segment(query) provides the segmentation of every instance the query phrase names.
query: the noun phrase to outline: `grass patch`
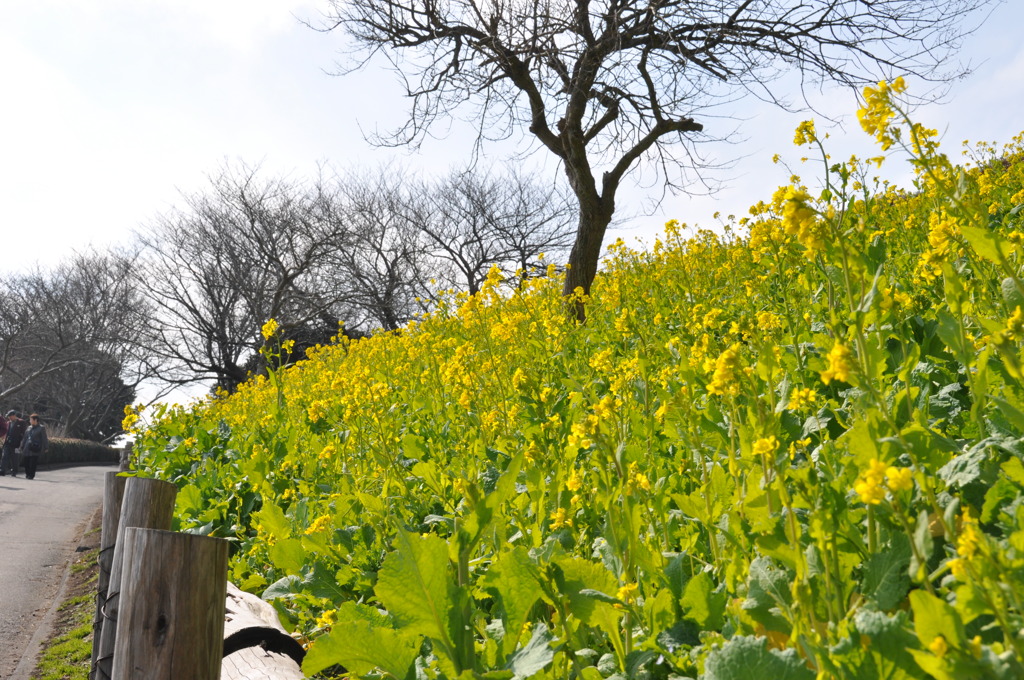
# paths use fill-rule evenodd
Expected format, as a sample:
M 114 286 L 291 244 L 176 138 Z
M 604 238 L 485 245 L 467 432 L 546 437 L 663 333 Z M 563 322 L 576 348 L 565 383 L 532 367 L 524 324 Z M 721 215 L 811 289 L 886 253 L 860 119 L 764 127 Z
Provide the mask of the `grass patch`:
M 52 643 L 41 653 L 39 662 L 33 675 L 33 680 L 76 680 L 88 678 L 92 648 L 92 612 L 87 595 L 73 598 L 77 601 L 69 606 L 66 602 L 62 610 L 71 611 L 77 625 L 73 628 L 53 639 Z

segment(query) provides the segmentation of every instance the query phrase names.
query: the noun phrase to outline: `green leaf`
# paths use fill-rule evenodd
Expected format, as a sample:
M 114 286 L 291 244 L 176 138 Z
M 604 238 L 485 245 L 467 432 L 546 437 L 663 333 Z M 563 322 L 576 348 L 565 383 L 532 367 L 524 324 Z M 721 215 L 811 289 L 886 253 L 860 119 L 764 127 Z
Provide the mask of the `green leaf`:
M 448 551 L 447 544 L 437 536 L 431 535 L 424 537 L 400 530 L 395 539 L 396 551 L 387 555 L 379 572 L 375 592 L 378 598 L 395 620 L 399 628 L 444 641 L 449 641 L 447 632 L 451 603 Z
M 332 569 L 320 562 L 315 562 L 304 577 L 303 582 L 304 590 L 315 597 L 336 601 L 344 601 L 351 594 L 340 586 L 355 577 L 351 569 L 344 570 L 344 574 L 339 577 L 339 571 Z
M 947 311 L 941 310 L 936 313 L 937 327 L 937 335 L 950 350 L 958 361 L 965 364 L 969 364 L 973 349 L 968 347 L 957 319 Z
M 518 633 L 526 622 L 531 610 L 540 596 L 538 568 L 524 547 L 516 547 L 511 550 L 500 554 L 478 582 L 481 587 L 495 594 L 499 600 L 504 611 L 505 627 L 509 633 L 502 642 L 506 654 L 516 644 Z
M 680 553 L 673 556 L 666 566 L 664 572 L 666 582 L 672 593 L 677 599 L 681 598 L 685 587 L 692 575 L 691 561 L 685 555 Z
M 988 490 L 985 495 L 980 520 L 984 523 L 990 523 L 996 518 L 1000 509 L 1018 496 L 1019 491 L 1016 485 L 1007 479 L 1000 477 Z
M 748 574 L 748 587 L 747 600 L 742 604 L 743 609 L 760 609 L 788 605 L 791 600 L 790 577 L 786 571 L 775 566 L 769 558 L 759 557 L 751 562 Z
M 516 677 L 527 678 L 544 669 L 554 658 L 554 652 L 549 643 L 555 639 L 549 632 L 545 624 L 539 623 L 533 627 L 531 639 L 525 646 L 514 653 L 509 659 L 506 668 L 514 672 Z
M 1024 432 L 1024 414 L 1017 405 L 1000 396 L 994 395 L 990 395 L 990 399 L 997 404 L 1000 411 L 1007 421 L 1020 432 Z
M 924 427 L 917 423 L 911 423 L 900 431 L 899 439 L 909 447 L 909 451 L 915 458 L 923 463 L 937 467 L 949 460 L 949 454 L 959 451 L 955 443 L 931 430 Z
M 278 598 L 285 598 L 292 597 L 300 591 L 301 579 L 298 575 L 291 575 L 282 578 L 267 587 L 260 597 L 265 600 L 269 601 Z
M 726 595 L 724 591 L 716 593 L 710 576 L 704 572 L 700 572 L 690 580 L 685 589 L 681 604 L 686 613 L 686 617 L 698 623 L 705 630 L 719 630 L 723 624 L 723 619 L 726 601 Z
M 258 524 L 262 526 L 270 537 L 276 540 L 283 540 L 291 536 L 291 529 L 289 521 L 280 507 L 270 500 L 265 499 L 262 507 L 258 512 L 254 513 Z
M 617 644 L 618 624 L 623 612 L 604 602 L 583 594 L 584 589 L 606 593 L 617 592 L 618 580 L 600 564 L 576 557 L 559 557 L 552 561 L 554 569 L 552 573 L 556 586 L 561 594 L 567 598 L 569 611 L 587 625 L 599 627 L 612 638 L 613 644 Z
M 934 541 L 930 529 L 930 520 L 927 510 L 922 510 L 918 518 L 913 537 L 914 545 L 918 554 L 920 555 L 920 561 L 916 554 L 911 557 L 909 572 L 912 578 L 920 582 L 927 577 L 927 563 L 934 551 Z
M 206 504 L 202 491 L 194 485 L 189 485 L 185 486 L 177 492 L 175 514 L 181 516 L 189 516 L 196 515 L 205 508 Z
M 1013 245 L 993 232 L 985 229 L 962 224 L 961 233 L 978 255 L 991 262 L 997 264 L 1005 262 L 1013 250 Z
M 354 621 L 338 621 L 329 633 L 317 639 L 310 648 L 303 661 L 302 670 L 305 675 L 310 676 L 338 663 L 356 675 L 365 675 L 378 668 L 399 679 L 406 678 L 419 652 L 420 638 L 410 633 L 372 624 L 364 620 Z
M 1024 465 L 1019 458 L 1013 458 L 1009 459 L 1001 466 L 1002 470 L 1007 477 L 1018 485 L 1024 486 Z
M 911 563 L 912 551 L 909 540 L 905 534 L 899 533 L 894 535 L 890 544 L 884 549 L 870 556 L 864 564 L 862 594 L 880 610 L 887 611 L 896 608 L 906 595 L 910 586 L 908 569 Z
M 1019 306 L 1024 308 L 1024 295 L 1012 277 L 1006 277 L 1001 282 L 1000 286 L 1001 292 L 1008 308 L 1012 310 Z
M 422 460 L 427 458 L 427 453 L 426 442 L 422 437 L 409 433 L 402 438 L 401 444 L 404 457 L 409 459 Z
M 936 472 L 938 476 L 951 486 L 962 489 L 966 486 L 981 479 L 985 473 L 983 466 L 987 459 L 986 446 L 975 446 L 969 451 L 954 458 Z
M 927 647 L 932 644 L 936 637 L 943 636 L 951 646 L 963 646 L 965 642 L 965 633 L 961 620 L 955 610 L 950 604 L 923 590 L 915 590 L 909 594 L 910 603 L 914 614 L 914 624 L 915 632 L 923 647 Z
M 771 680 L 813 680 L 816 674 L 808 668 L 804 660 L 792 648 L 781 652 L 767 648 L 767 638 L 744 636 L 736 636 L 724 644 L 721 648 L 712 650 L 708 656 L 705 665 L 705 680 L 763 680 L 767 678 Z
M 888 680 L 899 680 L 918 677 L 917 665 L 909 650 L 914 648 L 917 642 L 914 637 L 907 629 L 907 613 L 901 611 L 891 617 L 883 613 L 862 608 L 857 613 L 854 620 L 854 635 L 861 638 L 857 647 L 865 651 L 863 663 L 856 669 L 859 674 L 855 677 L 876 678 L 884 678 Z
M 591 598 L 601 602 L 613 605 L 620 604 L 618 605 L 624 604 L 622 601 L 615 597 L 594 589 L 583 589 L 579 591 L 580 596 Z
M 277 542 L 270 546 L 269 552 L 275 566 L 289 574 L 295 574 L 300 572 L 304 566 L 306 554 L 302 544 L 301 540 L 294 538 L 288 538 Z

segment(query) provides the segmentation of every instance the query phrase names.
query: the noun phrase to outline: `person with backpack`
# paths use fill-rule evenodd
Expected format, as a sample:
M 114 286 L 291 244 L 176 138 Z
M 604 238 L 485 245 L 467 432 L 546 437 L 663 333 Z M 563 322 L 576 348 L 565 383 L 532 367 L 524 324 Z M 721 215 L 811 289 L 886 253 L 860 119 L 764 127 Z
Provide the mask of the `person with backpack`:
M 29 426 L 25 433 L 22 448 L 22 457 L 26 479 L 34 479 L 40 456 L 48 450 L 48 438 L 46 429 L 40 422 L 38 414 L 32 414 L 29 418 Z
M 6 415 L 8 422 L 7 431 L 0 454 L 0 476 L 6 475 L 9 468 L 13 477 L 17 477 L 18 450 L 21 446 L 28 423 L 20 418 L 20 414 L 14 410 L 9 410 Z

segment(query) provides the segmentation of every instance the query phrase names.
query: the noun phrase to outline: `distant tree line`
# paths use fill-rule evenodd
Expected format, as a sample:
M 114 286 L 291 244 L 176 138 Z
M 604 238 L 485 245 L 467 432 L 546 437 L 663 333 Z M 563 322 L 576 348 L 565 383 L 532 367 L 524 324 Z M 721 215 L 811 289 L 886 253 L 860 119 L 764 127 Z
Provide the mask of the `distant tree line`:
M 181 203 L 138 229 L 133 240 L 107 252 L 83 252 L 53 268 L 4 276 L 0 293 L 0 407 L 41 413 L 54 434 L 103 441 L 120 435 L 124 406 L 133 402 L 143 382 L 163 390 L 198 383 L 230 391 L 261 370 L 262 324 L 271 317 L 278 322 L 281 336 L 294 341 L 293 356 L 302 357 L 306 348 L 328 342 L 340 332 L 353 336 L 398 329 L 450 291 L 478 292 L 491 266 L 499 267 L 513 286 L 563 258 L 572 242 L 574 217 L 569 196 L 557 186 L 511 171 L 455 170 L 440 178 L 415 178 L 391 168 L 335 174 L 322 167 L 313 180 L 295 180 L 240 163 L 218 169 L 204 190 L 183 196 Z

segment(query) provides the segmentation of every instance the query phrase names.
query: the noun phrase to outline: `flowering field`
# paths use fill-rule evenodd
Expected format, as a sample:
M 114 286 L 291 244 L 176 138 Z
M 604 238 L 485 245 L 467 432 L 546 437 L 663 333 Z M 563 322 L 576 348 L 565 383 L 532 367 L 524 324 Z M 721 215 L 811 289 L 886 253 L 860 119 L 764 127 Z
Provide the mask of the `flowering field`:
M 937 148 L 934 131 L 910 123 L 893 103 L 903 83 L 867 88 L 860 122 L 883 148 L 904 148 L 918 173 L 913 191 L 871 181 L 874 160 L 831 164 L 811 124 L 800 125 L 795 140 L 821 156 L 823 189 L 809 190 L 797 178 L 721 235 L 669 223 L 661 240 L 645 253 L 616 244 L 595 285 L 584 326 L 568 320 L 557 275 L 535 278 L 511 293 L 495 272 L 479 296 L 455 299 L 403 332 L 319 348 L 307 360 L 246 384 L 237 394 L 160 412 L 144 429 L 133 412 L 140 471 L 178 483 L 177 528 L 234 540 L 230 579 L 274 602 L 287 625 L 309 643 L 306 673 L 388 678 L 809 678 L 1024 678 L 1024 392 L 1022 388 L 1024 136 L 1002 150 L 983 145 L 965 166 L 954 166 Z M 281 350 L 272 321 L 264 327 L 271 364 Z

